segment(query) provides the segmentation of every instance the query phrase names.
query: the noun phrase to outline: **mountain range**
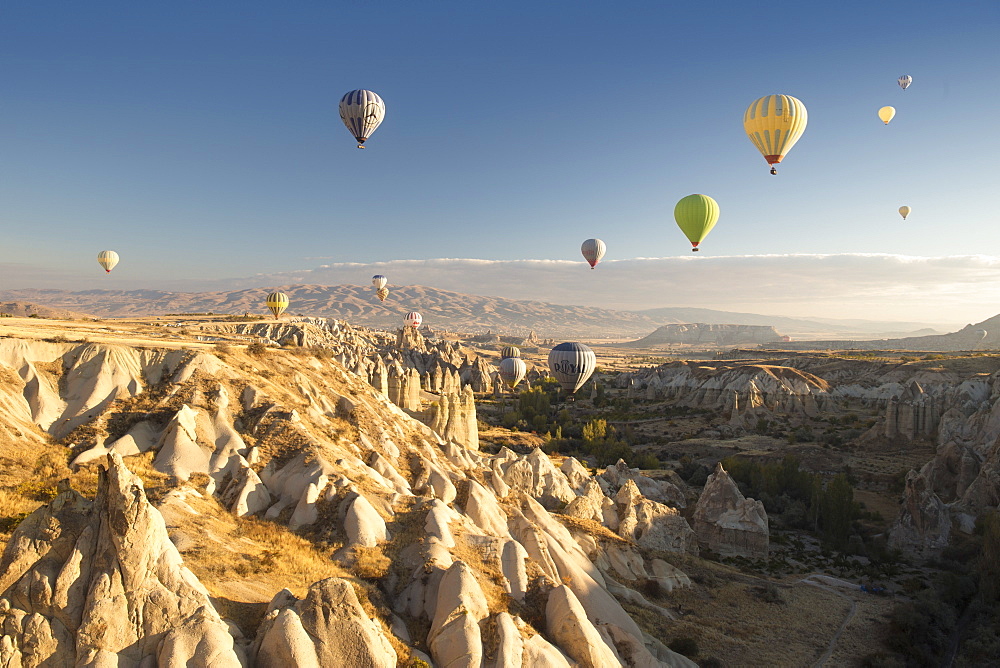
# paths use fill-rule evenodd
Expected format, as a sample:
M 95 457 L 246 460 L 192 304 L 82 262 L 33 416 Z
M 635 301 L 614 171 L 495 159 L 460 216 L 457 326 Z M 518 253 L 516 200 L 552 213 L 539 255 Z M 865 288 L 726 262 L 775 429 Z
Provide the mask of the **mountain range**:
M 640 311 L 606 309 L 466 294 L 424 286 L 394 286 L 385 302 L 378 301 L 372 288 L 353 285 L 294 285 L 276 287 L 290 298 L 288 313 L 344 319 L 360 325 L 384 328 L 398 327 L 407 311 L 420 311 L 431 329 L 523 335 L 533 330 L 541 337 L 629 338 L 646 334 L 665 324 L 699 323 L 773 326 L 782 334 L 806 338 L 866 338 L 931 334 L 946 326 L 928 323 L 854 320 L 806 319 L 695 308 L 659 308 Z M 89 290 L 76 292 L 51 289 L 0 290 L 0 301 L 37 304 L 101 317 L 130 317 L 193 313 L 237 314 L 264 313 L 266 292 L 260 289 L 207 292 L 176 292 L 149 290 Z

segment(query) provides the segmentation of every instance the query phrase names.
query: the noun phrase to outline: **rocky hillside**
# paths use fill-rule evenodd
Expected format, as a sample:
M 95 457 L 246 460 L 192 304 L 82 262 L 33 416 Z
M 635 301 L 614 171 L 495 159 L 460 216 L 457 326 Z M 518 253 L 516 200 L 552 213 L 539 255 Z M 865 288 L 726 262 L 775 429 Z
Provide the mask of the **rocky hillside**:
M 80 312 L 59 308 L 55 308 L 39 304 L 19 301 L 4 301 L 0 303 L 0 314 L 15 317 L 34 317 L 52 319 L 81 319 L 89 316 Z
M 696 323 L 698 324 L 672 324 L 662 326 L 641 339 L 620 345 L 624 347 L 653 347 L 666 344 L 696 344 L 729 345 L 763 343 L 779 341 L 782 336 L 771 326 Z
M 981 322 L 967 325 L 960 330 L 946 334 L 872 340 L 840 340 L 793 342 L 779 342 L 767 347 L 780 350 L 820 350 L 824 349 L 841 350 L 848 349 L 861 350 L 952 351 L 980 351 L 1000 349 L 1000 314 Z M 987 332 L 985 338 L 981 335 L 983 331 Z
M 767 520 L 721 471 L 697 508 L 697 531 L 679 513 L 689 495 L 671 483 L 652 480 L 621 464 L 596 475 L 571 458 L 558 465 L 540 452 L 487 454 L 477 449 L 473 384 L 487 372 L 451 345 L 400 336 L 392 342 L 355 328 L 327 323 L 214 332 L 215 342 L 163 348 L 155 340 L 126 344 L 0 338 L 0 489 L 7 543 L 0 564 L 0 665 L 412 666 L 417 659 L 439 666 L 695 666 L 663 645 L 672 614 L 644 596 L 653 585 L 665 592 L 691 583 L 669 560 L 697 552 L 699 541 L 734 554 L 766 551 Z

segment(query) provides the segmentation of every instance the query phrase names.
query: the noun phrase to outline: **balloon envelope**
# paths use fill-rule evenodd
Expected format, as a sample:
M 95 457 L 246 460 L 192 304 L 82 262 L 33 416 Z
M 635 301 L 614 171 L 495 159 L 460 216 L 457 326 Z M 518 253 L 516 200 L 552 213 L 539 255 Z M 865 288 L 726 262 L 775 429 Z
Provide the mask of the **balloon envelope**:
M 803 103 L 795 97 L 777 94 L 765 96 L 754 101 L 747 109 L 744 115 L 744 128 L 747 136 L 771 165 L 779 163 L 797 142 L 801 137 L 807 125 L 808 117 L 807 111 Z
M 376 295 L 382 303 L 389 296 L 389 290 L 383 287 L 376 291 Z
M 596 367 L 596 357 L 593 351 L 586 345 L 574 342 L 566 342 L 555 346 L 548 355 L 548 363 L 550 371 L 566 392 L 572 395 L 589 379 Z
M 692 244 L 693 250 L 698 250 L 698 246 L 713 228 L 718 220 L 720 211 L 717 202 L 707 195 L 693 194 L 680 199 L 675 207 L 674 216 L 679 227 Z
M 422 315 L 417 312 L 410 312 L 404 317 L 404 321 L 407 326 L 415 328 L 419 328 L 422 322 Z
M 894 107 L 890 106 L 884 106 L 878 110 L 878 117 L 887 125 L 893 118 L 896 113 Z
M 119 255 L 113 250 L 106 250 L 99 252 L 97 259 L 99 263 L 106 271 L 107 274 L 119 263 Z
M 982 340 L 986 338 L 988 334 L 987 330 L 983 329 L 979 329 L 975 331 L 975 335 L 977 336 Z
M 380 290 L 387 285 L 387 277 L 383 275 L 376 275 L 372 277 L 372 283 L 376 290 Z
M 516 347 L 512 346 L 507 346 L 501 349 L 501 359 L 514 358 L 520 358 L 521 354 L 520 350 Z
M 898 83 L 901 88 L 905 90 L 909 87 L 913 80 L 911 76 L 904 74 L 898 78 Z
M 518 357 L 508 357 L 501 361 L 499 367 L 499 376 L 508 387 L 512 389 L 520 382 L 524 379 L 527 369 L 525 362 Z
M 591 238 L 584 241 L 581 247 L 581 252 L 590 265 L 592 269 L 596 266 L 606 253 L 606 244 L 600 239 Z
M 364 148 L 363 144 L 381 123 L 385 114 L 385 104 L 377 94 L 369 90 L 360 89 L 350 91 L 342 97 L 339 107 L 340 117 L 345 125 L 358 142 L 358 148 Z
M 269 294 L 266 300 L 266 304 L 276 320 L 279 317 L 281 313 L 285 311 L 289 304 L 289 299 L 286 294 L 279 292 L 274 292 Z
M 911 207 L 907 206 L 904 205 L 899 208 L 899 212 L 903 219 L 905 220 L 908 215 L 909 215 L 911 211 Z

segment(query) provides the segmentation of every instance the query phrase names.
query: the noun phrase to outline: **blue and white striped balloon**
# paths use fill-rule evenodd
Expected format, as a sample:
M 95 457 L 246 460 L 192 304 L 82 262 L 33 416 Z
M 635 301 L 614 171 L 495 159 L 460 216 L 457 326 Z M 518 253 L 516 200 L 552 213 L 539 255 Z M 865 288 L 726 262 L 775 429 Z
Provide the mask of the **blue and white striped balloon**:
M 567 394 L 572 395 L 584 385 L 596 368 L 596 357 L 593 351 L 586 345 L 574 342 L 566 342 L 555 346 L 548 355 L 548 362 L 551 373 L 560 384 Z
M 905 90 L 909 87 L 913 80 L 911 76 L 904 74 L 898 78 L 898 83 L 901 88 Z
M 382 99 L 373 91 L 358 89 L 346 93 L 340 101 L 339 110 L 342 121 L 358 142 L 358 148 L 364 148 L 364 143 L 381 123 L 385 114 L 385 105 Z

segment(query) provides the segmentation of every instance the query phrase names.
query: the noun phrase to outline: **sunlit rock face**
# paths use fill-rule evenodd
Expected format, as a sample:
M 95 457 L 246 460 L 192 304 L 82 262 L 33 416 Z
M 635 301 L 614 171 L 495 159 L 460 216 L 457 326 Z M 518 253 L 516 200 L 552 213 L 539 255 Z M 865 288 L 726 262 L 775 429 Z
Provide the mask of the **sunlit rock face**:
M 769 544 L 768 519 L 762 503 L 753 499 L 746 499 L 720 462 L 708 479 L 696 505 L 693 517 L 694 531 L 700 546 L 726 556 L 743 556 L 751 558 L 767 558 Z

